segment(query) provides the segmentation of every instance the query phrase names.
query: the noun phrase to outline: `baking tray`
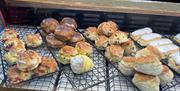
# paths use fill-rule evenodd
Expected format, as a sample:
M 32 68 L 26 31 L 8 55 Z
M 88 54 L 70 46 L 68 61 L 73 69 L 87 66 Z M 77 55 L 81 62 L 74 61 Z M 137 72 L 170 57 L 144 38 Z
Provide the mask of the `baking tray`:
M 61 69 L 60 64 L 58 70 L 55 72 L 42 76 L 34 76 L 30 79 L 26 81 L 23 81 L 15 85 L 10 84 L 7 78 L 7 72 L 6 74 L 7 68 L 10 66 L 6 61 L 5 62 L 3 57 L 1 57 L 1 60 L 3 68 L 1 69 L 3 73 L 4 77 L 3 86 L 7 87 L 22 88 L 28 89 L 45 90 L 51 90 L 55 89 L 54 87 L 56 83 L 56 78 L 57 80 L 59 73 L 60 75 L 60 67 Z M 23 39 L 24 35 L 28 33 L 35 34 L 33 33 L 37 33 L 37 28 L 32 26 L 13 26 L 15 25 L 11 26 L 11 25 L 6 28 L 10 28 L 16 30 L 19 34 L 20 39 L 24 40 Z M 53 58 L 53 57 L 49 50 L 46 49 L 46 45 L 43 41 L 43 43 L 40 47 L 36 48 L 29 48 L 33 50 L 34 50 L 39 53 L 43 56 L 47 56 Z M 5 52 L 3 49 L 3 48 L 1 45 L 1 56 L 3 56 Z M 2 45 L 2 43 L 0 44 Z

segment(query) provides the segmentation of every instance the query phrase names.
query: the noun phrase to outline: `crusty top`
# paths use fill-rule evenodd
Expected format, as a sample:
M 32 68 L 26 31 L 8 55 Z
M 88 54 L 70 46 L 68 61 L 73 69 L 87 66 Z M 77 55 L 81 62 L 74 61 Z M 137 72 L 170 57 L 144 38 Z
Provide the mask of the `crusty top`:
M 121 44 L 121 47 L 125 49 L 132 46 L 133 44 L 134 46 L 134 42 L 130 39 L 127 39 L 129 40 Z
M 156 56 L 152 55 L 148 55 L 146 56 L 145 56 L 137 58 L 137 61 L 136 59 L 135 63 L 142 64 L 147 63 L 145 64 L 150 63 L 154 63 L 158 62 L 156 63 L 160 62 L 158 58 Z
M 117 45 L 111 45 L 107 47 L 106 50 L 108 52 L 112 55 L 117 55 L 118 56 L 124 52 L 124 49 Z
M 27 50 L 25 51 L 21 53 L 20 53 L 19 57 L 20 55 L 20 61 L 24 61 L 26 64 L 31 63 L 33 59 L 37 59 L 37 61 L 41 61 L 40 57 L 41 59 L 41 56 L 39 55 L 40 54 L 33 50 Z
M 162 59 L 162 55 L 160 51 L 155 47 L 151 46 L 148 46 L 146 47 L 148 51 L 149 50 L 152 54 L 156 55 L 159 59 Z
M 96 41 L 95 39 L 95 42 L 97 46 L 101 46 L 105 43 L 108 42 L 108 38 L 106 36 L 102 35 L 101 36 L 100 35 Z
M 86 52 L 86 51 L 90 52 L 88 51 L 92 51 L 92 47 L 89 43 L 82 41 L 78 42 L 77 41 L 75 48 L 82 50 Z
M 169 74 L 169 71 L 172 71 L 165 65 L 163 65 L 163 70 L 161 74 L 163 73 L 164 74 Z
M 66 56 L 72 55 L 76 55 L 78 53 L 76 49 L 74 47 L 66 45 L 67 46 L 63 46 L 65 47 L 61 48 L 59 52 L 61 53 L 59 54 L 68 55 Z
M 130 63 L 134 63 L 137 59 L 137 58 L 129 56 L 124 56 L 122 59 L 122 61 Z
M 43 30 L 45 30 L 46 33 L 53 33 L 57 25 L 58 27 L 59 23 L 56 19 L 52 18 L 47 18 L 43 20 L 40 25 Z
M 95 27 L 89 27 L 86 29 L 86 33 L 97 33 L 97 28 Z
M 74 29 L 74 31 L 77 27 L 77 24 L 75 20 L 72 18 L 68 17 L 64 17 L 60 22 L 60 24 L 64 24 Z
M 39 33 L 35 34 L 27 34 L 26 36 L 27 42 L 32 43 L 34 42 L 32 41 L 35 41 L 42 40 L 42 39 Z
M 40 66 L 44 66 L 48 68 L 48 70 L 56 70 L 57 69 L 57 65 L 56 61 L 52 58 L 50 58 L 45 56 L 41 58 L 42 62 L 41 62 Z
M 84 39 L 84 37 L 82 36 L 83 35 L 77 32 L 75 32 L 72 37 L 70 41 L 73 42 L 83 41 Z

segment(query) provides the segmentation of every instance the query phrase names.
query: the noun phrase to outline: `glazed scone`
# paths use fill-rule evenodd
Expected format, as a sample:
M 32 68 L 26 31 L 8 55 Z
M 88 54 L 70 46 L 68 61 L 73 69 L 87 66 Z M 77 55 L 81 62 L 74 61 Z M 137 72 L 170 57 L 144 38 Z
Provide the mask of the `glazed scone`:
M 17 62 L 17 68 L 22 71 L 28 71 L 33 70 L 38 67 L 38 66 L 41 62 L 41 56 L 36 52 L 32 50 L 27 50 L 19 54 L 19 60 Z
M 76 21 L 72 18 L 68 17 L 64 17 L 60 22 L 60 24 L 64 24 L 74 29 L 75 31 L 77 29 L 77 25 Z
M 28 47 L 37 47 L 41 45 L 43 41 L 42 42 L 42 38 L 39 33 L 35 34 L 26 34 L 25 38 L 25 42 Z
M 6 61 L 7 62 L 12 65 L 13 64 L 17 64 L 15 63 L 19 60 L 19 56 L 17 52 L 11 51 L 9 51 L 4 54 L 4 58 Z
M 98 49 L 104 50 L 108 45 L 109 40 L 106 36 L 102 35 L 100 36 L 95 40 L 95 44 Z
M 120 71 L 125 75 L 128 76 L 133 76 L 135 73 L 134 66 L 136 59 L 135 57 L 126 56 L 125 55 L 119 63 L 119 67 L 118 65 Z
M 15 39 L 10 39 L 6 41 L 5 42 L 4 44 L 5 50 L 17 52 L 22 52 L 26 50 L 25 45 L 23 41 L 17 38 L 13 38 Z
M 172 44 L 173 43 L 170 39 L 164 38 L 160 38 L 162 39 L 155 40 L 149 43 L 148 45 L 151 46 L 159 46 L 163 45 Z
M 88 27 L 85 32 L 84 35 L 89 39 L 93 41 L 94 41 L 98 38 L 98 34 L 97 29 L 96 27 Z
M 17 67 L 16 65 L 9 67 L 7 71 L 7 74 L 8 80 L 11 82 L 9 83 L 16 84 L 26 80 L 30 79 L 33 74 L 33 72 L 31 71 L 20 71 Z
M 171 54 L 175 52 L 180 51 L 179 47 L 177 45 L 173 44 L 167 44 L 169 45 L 156 46 L 156 47 L 160 52 L 163 56 L 163 58 L 166 58 Z
M 2 37 L 1 37 L 3 42 L 5 42 L 7 40 L 17 38 L 19 37 L 17 32 L 15 30 L 9 29 L 5 29 L 5 31 L 2 35 Z
M 140 37 L 137 41 L 141 46 L 146 46 L 151 42 L 159 39 L 163 36 L 162 35 L 155 33 L 148 33 L 150 34 L 145 34 L 141 36 Z
M 93 48 L 92 47 L 89 43 L 82 41 L 78 42 L 77 42 L 75 46 L 75 47 L 77 50 L 79 54 L 85 55 L 89 55 L 93 52 Z
M 131 33 L 131 35 L 130 35 L 132 39 L 136 41 L 137 40 L 139 39 L 141 35 L 152 33 L 152 29 L 147 27 L 145 28 L 139 29 Z
M 46 37 L 46 40 L 48 45 L 53 48 L 62 48 L 65 44 L 66 43 L 55 38 L 55 35 L 51 33 L 50 35 L 49 33 Z
M 137 50 L 137 48 L 134 43 L 130 38 L 129 40 L 119 45 L 124 49 L 125 53 L 125 54 L 130 55 L 135 55 Z
M 85 39 L 81 33 L 75 32 L 70 40 L 68 44 L 72 46 L 75 46 L 76 43 L 81 41 L 85 41 Z
M 55 34 L 55 38 L 59 39 L 57 40 L 65 41 L 69 41 L 72 37 L 75 31 L 70 27 L 69 27 L 65 25 L 60 25 L 56 27 L 54 34 Z
M 117 31 L 113 33 L 109 38 L 109 44 L 120 44 L 124 42 L 127 42 L 128 41 L 128 37 L 127 34 L 121 31 Z
M 144 73 L 145 74 L 152 75 L 156 76 L 162 73 L 163 67 L 162 63 L 160 61 L 157 57 L 153 55 L 152 57 L 152 55 L 148 55 L 148 56 L 136 58 L 138 59 L 135 61 L 135 64 L 134 69 L 138 72 Z
M 66 45 L 60 49 L 59 52 L 59 56 L 60 60 L 58 60 L 60 63 L 65 64 L 69 64 L 70 63 L 70 59 L 78 54 L 78 52 L 75 48 L 71 46 Z
M 178 42 L 179 44 L 180 42 L 180 33 L 178 34 L 175 36 L 174 35 L 174 40 Z
M 117 45 L 111 45 L 107 47 L 105 53 L 105 55 L 110 61 L 115 62 L 120 62 L 122 58 L 124 53 L 124 49 Z
M 158 76 L 160 80 L 160 84 L 164 85 L 172 81 L 174 76 L 173 72 L 165 65 L 163 65 L 163 70 L 161 74 L 159 75 Z
M 52 58 L 44 56 L 44 57 L 41 58 L 41 62 L 42 61 L 39 65 L 35 70 L 35 74 L 39 76 L 45 75 L 46 74 L 51 73 L 56 71 L 58 67 L 56 61 Z
M 41 23 L 40 26 L 44 32 L 48 34 L 53 33 L 54 33 L 54 32 L 56 28 L 59 24 L 59 23 L 56 19 L 52 18 L 48 18 L 44 19 Z
M 158 49 L 152 46 L 147 46 L 147 47 L 136 52 L 135 58 L 136 57 L 141 57 L 149 55 L 155 55 L 159 60 L 163 59 L 163 56 Z
M 89 71 L 94 67 L 94 64 L 92 60 L 88 57 L 84 55 L 78 55 L 76 56 L 71 58 L 70 65 L 73 72 L 77 74 L 81 74 Z
M 97 30 L 103 33 L 103 34 L 107 36 L 111 36 L 114 32 L 118 30 L 118 26 L 115 22 L 111 21 L 106 21 L 108 22 L 104 22 L 100 24 L 99 25 L 97 29 L 99 29 Z
M 170 67 L 178 73 L 180 74 L 180 51 L 176 52 L 170 55 L 168 59 L 168 63 L 169 67 Z
M 142 91 L 160 91 L 159 87 L 160 85 L 160 80 L 157 76 L 153 76 L 140 73 L 135 73 L 134 78 L 133 76 L 132 82 Z

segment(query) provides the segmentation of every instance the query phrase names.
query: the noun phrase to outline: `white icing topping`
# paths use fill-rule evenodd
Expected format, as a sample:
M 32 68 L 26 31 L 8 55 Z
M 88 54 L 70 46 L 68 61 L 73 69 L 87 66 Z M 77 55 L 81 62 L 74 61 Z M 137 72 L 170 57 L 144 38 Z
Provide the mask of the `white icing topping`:
M 151 33 L 149 34 L 145 34 L 141 36 L 141 39 L 148 41 L 153 40 L 157 38 L 161 38 L 162 36 L 159 34 L 155 33 Z
M 136 36 L 149 33 L 152 33 L 152 29 L 147 27 L 145 28 L 139 29 L 133 32 L 132 33 L 133 36 Z
M 175 59 L 176 64 L 180 65 L 180 51 L 179 51 L 177 52 L 176 52 L 170 55 L 170 56 L 174 61 Z
M 83 58 L 80 56 L 76 56 L 72 58 L 71 61 L 71 65 L 70 63 L 71 67 L 72 71 L 73 69 L 73 72 L 79 74 L 77 73 L 81 73 L 81 69 L 83 65 Z
M 180 33 L 176 35 L 175 38 L 179 40 L 180 40 Z
M 161 53 L 165 53 L 170 51 L 179 49 L 179 47 L 178 46 L 173 44 L 168 44 L 170 45 L 157 46 L 156 45 L 157 50 L 158 48 Z
M 149 43 L 151 44 L 148 45 L 153 46 L 157 46 L 169 44 L 172 44 L 172 41 L 171 40 L 166 38 L 162 38 L 162 39 L 155 40 Z

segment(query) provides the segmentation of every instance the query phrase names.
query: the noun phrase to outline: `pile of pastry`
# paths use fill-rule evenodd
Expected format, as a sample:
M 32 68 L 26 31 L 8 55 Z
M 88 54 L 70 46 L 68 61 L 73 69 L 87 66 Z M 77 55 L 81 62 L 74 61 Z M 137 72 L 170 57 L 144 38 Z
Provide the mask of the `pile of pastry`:
M 24 36 L 24 40 L 19 39 L 19 34 L 14 30 L 10 29 L 6 29 L 4 33 L 2 35 L 3 48 L 5 51 L 4 58 L 6 62 L 10 65 L 7 70 L 7 76 L 10 83 L 14 84 L 30 79 L 33 75 L 40 76 L 56 71 L 58 66 L 57 65 L 56 61 L 54 59 L 44 56 L 43 57 L 38 53 L 37 52 L 32 50 L 26 49 L 25 45 L 28 47 L 33 47 L 31 48 L 39 47 L 42 43 L 42 39 L 40 35 L 38 34 L 27 34 Z M 24 44 L 23 40 L 24 41 L 26 42 Z
M 43 30 L 43 34 L 46 38 L 46 41 L 47 43 L 50 47 L 59 49 L 58 56 L 58 62 L 62 63 L 63 64 L 70 64 L 70 66 L 73 72 L 77 74 L 80 74 L 88 71 L 92 69 L 94 65 L 93 62 L 89 56 L 93 51 L 93 49 L 91 45 L 85 41 L 84 37 L 79 33 L 76 31 L 77 27 L 77 23 L 76 22 L 73 18 L 65 17 L 59 23 L 56 19 L 52 18 L 47 18 L 42 21 L 40 25 L 42 30 Z
M 180 33 L 176 35 L 175 35 L 173 39 L 177 42 L 180 43 Z

